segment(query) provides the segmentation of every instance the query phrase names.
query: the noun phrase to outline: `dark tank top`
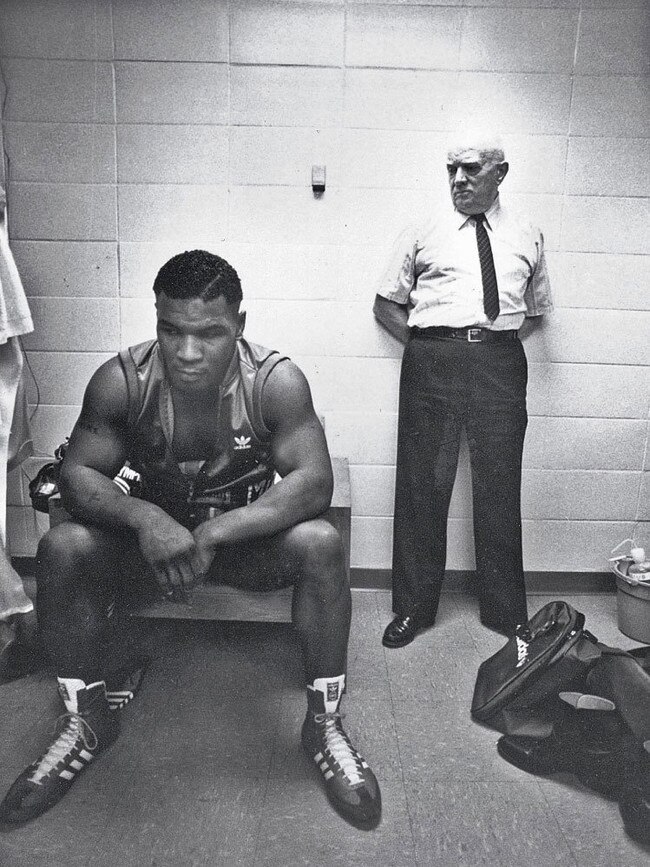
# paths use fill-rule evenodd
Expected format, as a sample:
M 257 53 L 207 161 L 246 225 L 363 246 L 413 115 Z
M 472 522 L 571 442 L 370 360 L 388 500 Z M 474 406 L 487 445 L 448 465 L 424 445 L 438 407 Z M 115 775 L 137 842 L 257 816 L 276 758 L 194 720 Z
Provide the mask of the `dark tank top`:
M 186 527 L 192 528 L 211 517 L 252 502 L 273 484 L 275 473 L 271 451 L 271 434 L 263 420 L 261 409 L 263 387 L 273 368 L 287 357 L 240 338 L 220 390 L 216 437 L 211 454 L 205 454 L 205 461 L 179 462 L 172 451 L 174 418 L 172 398 L 157 341 L 149 341 L 119 352 L 129 391 L 128 446 L 128 464 L 142 476 L 142 497 L 160 507 Z

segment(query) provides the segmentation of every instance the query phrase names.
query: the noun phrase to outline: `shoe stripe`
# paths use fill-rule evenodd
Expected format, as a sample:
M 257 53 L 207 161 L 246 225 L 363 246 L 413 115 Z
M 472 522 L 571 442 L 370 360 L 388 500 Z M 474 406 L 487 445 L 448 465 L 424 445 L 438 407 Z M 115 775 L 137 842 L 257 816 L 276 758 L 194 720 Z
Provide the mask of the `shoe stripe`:
M 84 749 L 82 749 L 79 754 L 79 757 L 83 759 L 87 762 L 88 762 L 92 761 L 93 757 L 91 753 Z

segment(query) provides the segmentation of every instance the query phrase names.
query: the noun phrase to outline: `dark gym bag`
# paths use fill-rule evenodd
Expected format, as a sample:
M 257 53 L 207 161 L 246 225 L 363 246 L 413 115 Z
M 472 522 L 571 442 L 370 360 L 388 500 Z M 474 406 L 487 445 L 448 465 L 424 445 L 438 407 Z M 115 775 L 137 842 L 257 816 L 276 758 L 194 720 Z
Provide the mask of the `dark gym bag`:
M 541 609 L 516 636 L 480 666 L 471 709 L 474 718 L 504 733 L 496 748 L 505 760 L 525 771 L 536 774 L 571 773 L 594 790 L 617 799 L 627 833 L 640 843 L 650 844 L 650 648 L 645 647 L 629 652 L 601 644 L 584 627 L 584 616 L 564 602 L 553 602 Z
M 524 734 L 541 737 L 549 734 L 557 707 L 559 691 L 582 686 L 588 672 L 601 655 L 602 647 L 594 636 L 584 629 L 585 617 L 563 601 L 555 601 L 543 607 L 525 625 L 518 627 L 516 635 L 507 642 L 503 648 L 480 665 L 475 686 L 471 710 L 474 719 L 507 734 Z

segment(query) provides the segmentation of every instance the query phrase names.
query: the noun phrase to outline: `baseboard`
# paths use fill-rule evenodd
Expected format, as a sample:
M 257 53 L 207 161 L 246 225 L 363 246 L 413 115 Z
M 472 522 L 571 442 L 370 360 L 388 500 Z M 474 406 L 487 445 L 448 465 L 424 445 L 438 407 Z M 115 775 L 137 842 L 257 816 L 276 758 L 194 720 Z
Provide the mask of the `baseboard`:
M 608 572 L 591 572 L 527 571 L 525 575 L 527 592 L 533 594 L 548 594 L 563 593 L 568 594 L 614 592 L 616 588 L 613 574 Z M 391 589 L 391 580 L 392 574 L 390 569 L 375 569 L 352 567 L 351 572 L 351 587 L 359 589 Z M 443 592 L 462 593 L 472 592 L 476 579 L 474 571 L 466 570 L 450 570 L 446 572 Z
M 614 592 L 616 588 L 614 577 L 610 572 L 589 572 L 531 571 L 525 573 L 527 592 L 533 594 L 568 594 Z M 391 590 L 391 569 L 385 569 L 352 567 L 350 576 L 351 586 L 356 589 L 374 589 Z M 443 590 L 447 592 L 466 593 L 472 591 L 475 575 L 474 571 L 462 570 L 447 571 Z M 14 557 L 12 562 L 16 570 L 22 577 L 34 576 L 35 557 Z

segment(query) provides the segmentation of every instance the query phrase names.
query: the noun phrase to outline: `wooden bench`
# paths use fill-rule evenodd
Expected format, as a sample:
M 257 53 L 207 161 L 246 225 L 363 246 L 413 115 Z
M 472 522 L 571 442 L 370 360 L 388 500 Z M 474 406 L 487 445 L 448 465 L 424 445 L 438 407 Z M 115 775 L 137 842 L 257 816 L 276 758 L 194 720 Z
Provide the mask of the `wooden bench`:
M 132 616 L 154 618 L 177 618 L 181 619 L 291 622 L 291 609 L 292 587 L 270 592 L 255 592 L 217 584 L 206 584 L 195 588 L 191 606 L 163 600 L 131 608 L 129 612 Z M 350 565 L 351 504 L 349 467 L 347 458 L 333 457 L 334 489 L 331 506 L 325 516 L 339 532 L 344 547 L 347 575 L 349 581 Z M 50 523 L 53 526 L 68 518 L 57 494 L 49 500 Z

